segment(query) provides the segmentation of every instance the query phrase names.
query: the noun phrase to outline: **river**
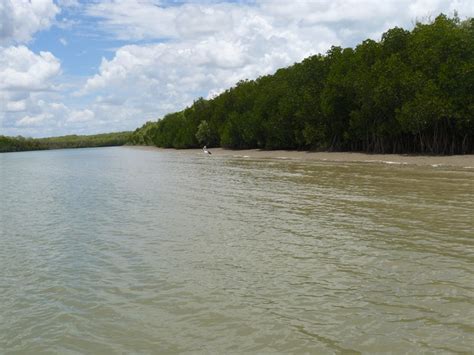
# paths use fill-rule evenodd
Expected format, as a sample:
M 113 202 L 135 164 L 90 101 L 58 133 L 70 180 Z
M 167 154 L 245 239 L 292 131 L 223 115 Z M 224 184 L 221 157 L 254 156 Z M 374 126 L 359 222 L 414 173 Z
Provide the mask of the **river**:
M 202 154 L 117 147 L 0 154 L 0 353 L 168 353 L 185 352 L 242 353 L 337 353 L 346 352 L 441 353 L 473 351 L 474 337 L 474 170 L 362 163 L 308 162 L 289 160 L 209 156 Z

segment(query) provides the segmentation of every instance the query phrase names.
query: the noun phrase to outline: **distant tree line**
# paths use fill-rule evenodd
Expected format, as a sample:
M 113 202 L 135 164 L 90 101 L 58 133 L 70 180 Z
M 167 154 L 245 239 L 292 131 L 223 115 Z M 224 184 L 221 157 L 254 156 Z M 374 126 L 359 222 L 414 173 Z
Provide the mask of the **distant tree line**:
M 199 99 L 182 111 L 169 114 L 157 122 L 149 122 L 131 134 L 131 144 L 155 145 L 160 147 L 191 148 L 203 145 L 236 148 L 290 149 L 342 151 L 359 151 L 381 153 L 457 154 L 474 153 L 474 19 L 460 20 L 458 16 L 450 17 L 441 14 L 429 24 L 418 23 L 411 32 L 397 27 L 384 32 L 380 41 L 365 40 L 354 48 L 333 47 L 324 55 L 315 55 L 287 68 L 278 70 L 275 74 L 241 82 L 211 100 Z
M 0 152 L 10 152 L 36 150 L 60 149 L 71 148 L 99 147 L 124 145 L 129 141 L 131 132 L 118 132 L 116 133 L 112 133 L 92 135 L 72 135 L 56 137 L 33 139 L 35 138 L 25 138 L 20 136 L 16 137 L 12 137 L 0 136 Z

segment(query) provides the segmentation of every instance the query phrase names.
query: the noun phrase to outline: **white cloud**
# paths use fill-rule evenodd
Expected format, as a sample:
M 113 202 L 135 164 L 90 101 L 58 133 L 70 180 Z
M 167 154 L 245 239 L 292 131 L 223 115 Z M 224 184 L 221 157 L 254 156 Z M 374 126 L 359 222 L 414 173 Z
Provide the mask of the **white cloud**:
M 463 16 L 472 16 L 474 12 L 474 2 L 470 0 L 388 0 L 384 1 L 374 0 L 320 0 L 316 1 L 300 0 L 287 1 L 277 0 L 258 0 L 248 3 L 205 2 L 201 3 L 193 1 L 175 6 L 163 6 L 161 1 L 147 0 L 106 0 L 86 5 L 86 14 L 99 19 L 103 30 L 123 40 L 146 40 L 161 39 L 182 40 L 212 36 L 221 33 L 233 33 L 240 22 L 251 19 L 255 16 L 263 18 L 273 25 L 265 29 L 269 31 L 276 28 L 286 28 L 290 31 L 296 28 L 302 29 L 313 26 L 330 26 L 335 33 L 350 28 L 357 29 L 357 33 L 373 34 L 372 28 L 377 27 L 385 31 L 387 23 L 396 23 L 403 26 L 410 26 L 414 21 L 428 17 L 437 15 L 441 12 L 450 13 L 457 9 Z
M 55 81 L 61 73 L 61 66 L 59 60 L 49 52 L 42 52 L 36 54 L 23 45 L 18 46 L 0 47 L 0 95 L 2 102 L 0 109 L 2 113 L 2 120 L 0 128 L 0 134 L 7 128 L 26 130 L 31 127 L 45 127 L 54 122 L 54 112 L 49 112 L 50 108 L 45 100 L 49 100 L 51 96 L 58 95 L 55 91 Z
M 216 5 L 186 5 L 181 8 L 161 9 L 177 15 L 168 35 L 179 34 L 182 38 L 157 44 L 143 45 L 130 45 L 119 48 L 111 60 L 103 59 L 98 73 L 88 79 L 81 93 L 97 93 L 106 96 L 111 93 L 116 97 L 121 97 L 125 104 L 141 110 L 142 121 L 153 118 L 184 107 L 200 96 L 208 96 L 231 86 L 241 79 L 251 78 L 270 73 L 281 67 L 289 65 L 306 57 L 311 54 L 326 51 L 331 45 L 340 42 L 335 33 L 325 26 L 313 26 L 301 28 L 292 24 L 283 26 L 276 24 L 274 20 L 250 7 L 225 4 Z M 209 17 L 218 17 L 209 23 Z M 186 19 L 192 19 L 186 27 Z
M 30 91 L 47 90 L 51 88 L 51 79 L 60 74 L 60 62 L 54 55 L 49 52 L 41 52 L 37 55 L 24 46 L 12 46 L 5 48 L 0 48 L 0 90 L 21 90 Z
M 450 11 L 458 11 L 460 15 L 465 16 L 473 16 L 474 14 L 474 1 L 456 0 L 455 0 L 450 3 Z
M 53 117 L 51 114 L 46 113 L 42 113 L 34 116 L 28 116 L 30 115 L 25 116 L 19 120 L 16 124 L 18 126 L 36 126 L 40 125 L 45 122 L 44 121 L 49 119 Z
M 110 0 L 103 1 L 90 4 L 86 9 L 86 13 L 91 16 L 101 18 L 105 30 L 112 32 L 120 39 L 131 39 L 138 40 L 150 38 L 162 38 L 175 37 L 177 34 L 174 23 L 174 19 L 176 18 L 177 10 L 162 8 L 156 5 L 154 1 L 148 0 L 141 1 L 135 0 L 120 1 Z
M 56 16 L 61 9 L 51 0 L 0 0 L 0 97 L 1 101 L 0 112 L 0 134 L 18 134 L 34 132 L 51 131 L 56 124 L 58 117 L 53 106 L 47 103 L 57 94 L 55 83 L 61 74 L 61 63 L 51 52 L 45 51 L 35 53 L 22 43 L 30 42 L 36 32 L 47 29 L 52 26 Z M 70 0 L 68 5 L 73 5 Z
M 75 7 L 79 7 L 80 5 L 80 4 L 79 0 L 56 0 L 56 3 L 62 8 Z
M 10 101 L 6 102 L 6 111 L 9 112 L 14 112 L 25 111 L 27 106 L 26 105 L 26 100 L 21 100 L 17 101 Z
M 95 117 L 94 112 L 88 109 L 84 109 L 86 110 L 74 110 L 70 112 L 67 121 L 68 122 L 76 123 L 77 122 L 85 122 L 90 121 Z
M 23 42 L 29 41 L 34 33 L 46 29 L 50 27 L 55 17 L 59 13 L 59 9 L 52 0 L 35 0 L 31 1 L 23 0 L 0 0 L 0 45 Z

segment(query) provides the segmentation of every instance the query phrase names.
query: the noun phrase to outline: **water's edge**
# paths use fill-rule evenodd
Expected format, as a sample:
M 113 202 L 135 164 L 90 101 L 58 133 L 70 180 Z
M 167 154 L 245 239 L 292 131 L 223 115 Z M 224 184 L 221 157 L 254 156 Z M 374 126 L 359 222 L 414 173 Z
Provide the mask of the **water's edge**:
M 208 150 L 215 156 L 241 158 L 294 160 L 311 161 L 346 162 L 367 163 L 378 163 L 396 165 L 410 165 L 440 167 L 457 167 L 469 169 L 474 169 L 474 155 L 459 155 L 445 156 L 423 155 L 382 154 L 373 154 L 354 152 L 318 152 L 306 151 L 284 150 L 266 150 L 252 149 L 236 150 L 221 148 L 212 148 Z M 198 154 L 204 152 L 200 149 L 185 149 L 161 148 L 153 146 L 136 146 L 126 145 L 121 148 L 135 149 L 152 151 L 173 152 L 181 154 Z

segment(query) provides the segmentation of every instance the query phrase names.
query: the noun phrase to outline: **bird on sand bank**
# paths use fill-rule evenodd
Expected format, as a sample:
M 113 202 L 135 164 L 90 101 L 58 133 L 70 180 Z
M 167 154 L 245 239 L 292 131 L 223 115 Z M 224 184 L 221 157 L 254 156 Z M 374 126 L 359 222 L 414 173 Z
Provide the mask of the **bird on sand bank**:
M 212 155 L 212 154 L 207 148 L 207 146 L 204 146 L 203 148 L 203 152 L 207 155 Z

